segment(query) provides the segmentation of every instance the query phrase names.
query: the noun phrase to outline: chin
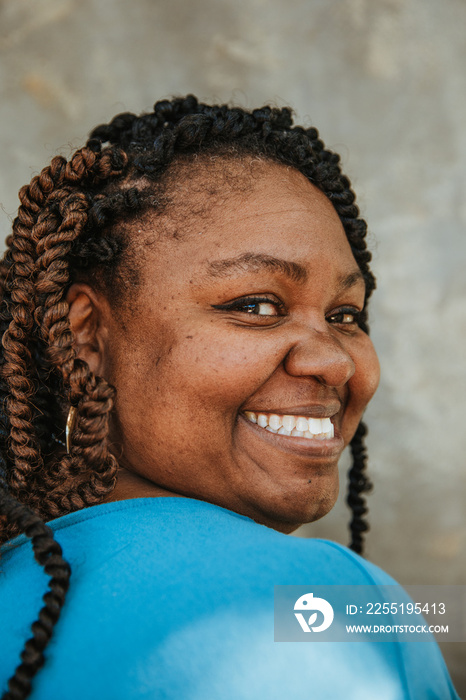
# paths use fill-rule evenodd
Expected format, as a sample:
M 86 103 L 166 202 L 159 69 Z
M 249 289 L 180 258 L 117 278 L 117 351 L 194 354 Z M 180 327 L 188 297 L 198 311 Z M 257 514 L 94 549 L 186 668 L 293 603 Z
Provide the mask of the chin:
M 288 534 L 294 531 L 304 524 L 316 521 L 324 517 L 335 505 L 338 495 L 338 481 L 334 488 L 321 490 L 317 493 L 302 489 L 299 493 L 281 494 L 272 499 L 268 500 L 267 504 L 261 503 L 259 512 L 252 518 L 258 522 L 281 532 Z

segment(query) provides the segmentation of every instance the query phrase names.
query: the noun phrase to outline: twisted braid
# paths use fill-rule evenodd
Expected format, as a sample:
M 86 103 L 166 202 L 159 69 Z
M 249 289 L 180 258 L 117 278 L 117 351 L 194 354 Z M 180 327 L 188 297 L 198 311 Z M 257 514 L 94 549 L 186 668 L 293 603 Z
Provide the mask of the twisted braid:
M 351 442 L 350 447 L 353 459 L 353 463 L 348 475 L 349 479 L 347 502 L 352 512 L 352 518 L 350 522 L 351 540 L 349 547 L 357 553 L 361 554 L 363 550 L 363 533 L 368 530 L 368 524 L 365 518 L 368 509 L 363 494 L 372 490 L 372 484 L 365 473 L 367 458 L 367 451 L 364 442 L 364 438 L 367 433 L 367 426 L 361 421 Z
M 14 464 L 7 475 L 11 493 L 46 518 L 56 517 L 70 510 L 99 502 L 114 487 L 117 464 L 106 448 L 107 427 L 101 421 L 107 422 L 112 404 L 113 391 L 103 379 L 95 378 L 83 363 L 76 363 L 64 294 L 70 281 L 68 257 L 73 243 L 81 234 L 87 222 L 89 203 L 85 193 L 76 189 L 84 184 L 93 185 L 120 172 L 126 161 L 124 154 L 116 150 L 80 149 L 68 163 L 63 159 L 57 158 L 21 192 L 22 206 L 15 223 L 10 268 L 14 282 L 5 285 L 11 299 L 12 319 L 3 335 L 4 353 L 3 374 L 8 394 L 5 405 L 5 416 L 10 426 L 10 450 L 14 457 Z M 56 423 L 57 405 L 43 379 L 47 373 L 55 388 L 68 386 L 68 402 L 78 407 L 78 417 L 76 450 L 56 463 L 51 462 L 46 470 L 42 469 L 42 457 L 39 445 L 47 423 L 52 426 Z M 44 351 L 42 357 L 32 358 L 29 347 L 33 342 Z M 29 399 L 34 393 L 36 410 L 35 417 Z M 17 248 L 22 252 L 18 264 Z
M 38 193 L 34 181 L 29 188 L 22 188 L 20 195 L 21 206 L 14 224 L 9 257 L 10 268 L 5 287 L 9 294 L 11 319 L 2 337 L 2 344 L 4 349 L 3 376 L 10 392 L 4 405 L 10 424 L 10 450 L 14 460 L 14 467 L 10 476 L 10 485 L 14 492 L 27 491 L 27 476 L 35 467 L 40 465 L 40 456 L 32 421 L 30 398 L 34 392 L 34 386 L 31 368 L 31 333 L 33 325 L 34 303 L 34 242 L 32 231 L 39 206 L 36 200 Z
M 70 568 L 67 562 L 63 559 L 61 547 L 54 539 L 51 529 L 42 522 L 40 518 L 24 505 L 19 503 L 8 494 L 5 483 L 0 483 L 0 507 L 3 514 L 31 539 L 35 559 L 44 569 L 50 578 L 49 589 L 43 596 L 44 605 L 40 611 L 37 619 L 32 625 L 33 636 L 26 642 L 21 657 L 21 663 L 8 683 L 8 689 L 2 696 L 2 700 L 22 700 L 31 693 L 31 679 L 45 662 L 44 651 L 52 635 L 54 626 L 58 619 L 65 600 L 65 596 L 69 586 Z
M 78 188 L 83 182 L 91 186 L 120 172 L 126 161 L 120 153 L 106 151 L 98 158 L 100 148 L 79 151 L 70 162 L 57 158 L 20 193 L 21 204 L 1 270 L 3 298 L 0 318 L 4 350 L 1 368 L 0 436 L 2 447 L 0 494 L 0 520 L 3 541 L 21 531 L 31 538 L 35 557 L 50 577 L 49 591 L 44 596 L 44 606 L 32 628 L 32 637 L 25 644 L 21 663 L 10 680 L 3 700 L 26 698 L 31 690 L 31 679 L 44 662 L 44 651 L 60 613 L 69 583 L 70 569 L 52 532 L 42 521 L 101 501 L 114 486 L 117 464 L 107 447 L 108 418 L 112 405 L 113 389 L 102 379 L 93 376 L 86 364 L 76 359 L 68 319 L 68 307 L 63 298 L 71 278 L 67 260 L 74 240 L 80 236 L 87 221 L 88 199 Z M 44 469 L 42 454 L 50 451 L 50 429 L 55 425 L 61 404 L 55 398 L 60 389 L 78 409 L 78 422 L 72 455 L 49 460 L 48 469 Z M 33 395 L 36 414 L 30 400 Z
M 366 249 L 366 224 L 360 217 L 349 181 L 341 172 L 339 156 L 326 149 L 316 129 L 294 126 L 291 111 L 267 106 L 250 112 L 225 105 L 207 105 L 190 96 L 157 102 L 152 113 L 139 116 L 129 113 L 117 115 L 109 124 L 94 128 L 85 147 L 77 151 L 68 161 L 58 156 L 19 193 L 21 203 L 0 269 L 0 329 L 4 351 L 0 361 L 0 543 L 21 532 L 31 537 L 36 558 L 51 576 L 50 591 L 22 656 L 22 663 L 11 680 L 4 700 L 27 698 L 33 676 L 43 663 L 43 653 L 63 603 L 70 572 L 50 529 L 42 522 L 102 501 L 115 486 L 117 464 L 108 447 L 108 428 L 115 390 L 91 372 L 87 364 L 76 357 L 65 295 L 72 281 L 85 279 L 102 286 L 111 302 L 126 289 L 124 269 L 133 243 L 119 224 L 148 210 L 160 210 L 165 206 L 164 189 L 177 164 L 210 154 L 230 159 L 257 156 L 298 169 L 329 198 L 340 218 L 353 253 L 366 283 L 366 301 L 376 285 L 369 268 L 370 254 Z M 366 430 L 361 422 L 351 444 L 354 463 L 349 473 L 348 503 L 352 511 L 352 549 L 362 552 L 366 507 L 362 494 L 369 489 L 364 471 L 366 456 L 363 440 Z M 78 409 L 70 456 L 58 444 L 69 405 Z M 363 312 L 360 325 L 367 333 L 367 319 Z

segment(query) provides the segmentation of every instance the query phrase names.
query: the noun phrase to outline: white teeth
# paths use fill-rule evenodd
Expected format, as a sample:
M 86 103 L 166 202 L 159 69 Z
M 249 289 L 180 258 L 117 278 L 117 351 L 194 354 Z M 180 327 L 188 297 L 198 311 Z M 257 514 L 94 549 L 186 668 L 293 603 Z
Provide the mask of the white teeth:
M 282 419 L 282 424 L 285 429 L 290 432 L 295 428 L 296 424 L 296 420 L 295 416 L 289 415 L 284 415 Z
M 310 417 L 261 413 L 257 414 L 251 411 L 245 411 L 244 415 L 250 422 L 255 423 L 260 427 L 264 428 L 270 432 L 277 433 L 281 435 L 297 437 L 304 437 L 308 439 L 315 439 L 322 440 L 334 438 L 334 425 L 329 418 L 318 419 Z
M 299 431 L 304 432 L 308 430 L 308 421 L 307 419 L 302 417 L 298 417 L 296 424 L 296 429 Z
M 322 420 L 313 418 L 308 418 L 309 424 L 309 431 L 315 435 L 317 435 L 323 432 L 324 432 L 322 426 Z
M 277 430 L 282 426 L 282 422 L 279 416 L 275 414 L 273 414 L 269 416 L 269 426 L 275 430 Z
M 329 418 L 325 418 L 321 420 L 322 427 L 321 432 L 324 433 L 329 432 L 331 429 L 332 424 Z
M 256 414 L 252 412 L 245 412 L 245 414 L 249 421 L 254 422 L 252 423 L 257 423 L 257 421 Z
M 268 416 L 267 416 L 264 414 L 259 414 L 257 418 L 257 424 L 261 427 L 265 428 L 268 424 Z

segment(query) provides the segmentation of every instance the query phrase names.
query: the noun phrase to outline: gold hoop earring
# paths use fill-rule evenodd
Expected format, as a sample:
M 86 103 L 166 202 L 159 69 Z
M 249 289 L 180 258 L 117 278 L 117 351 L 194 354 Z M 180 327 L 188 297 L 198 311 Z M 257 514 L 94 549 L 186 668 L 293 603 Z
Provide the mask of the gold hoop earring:
M 66 446 L 67 454 L 70 454 L 71 448 L 71 434 L 74 429 L 77 415 L 77 407 L 71 406 L 68 413 L 66 424 L 66 429 L 65 433 L 66 439 Z

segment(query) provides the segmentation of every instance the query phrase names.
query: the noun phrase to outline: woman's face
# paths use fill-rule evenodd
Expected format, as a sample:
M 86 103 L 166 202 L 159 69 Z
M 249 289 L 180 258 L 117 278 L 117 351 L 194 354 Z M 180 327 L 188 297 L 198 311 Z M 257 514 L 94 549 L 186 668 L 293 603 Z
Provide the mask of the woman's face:
M 122 467 L 169 492 L 212 502 L 285 532 L 326 515 L 338 498 L 338 461 L 344 447 L 348 444 L 379 381 L 379 366 L 371 340 L 357 325 L 358 314 L 364 306 L 365 286 L 340 221 L 330 201 L 298 171 L 264 162 L 254 180 L 245 170 L 246 187 L 240 192 L 225 185 L 225 195 L 205 214 L 189 220 L 189 229 L 174 237 L 163 236 L 146 250 L 140 285 L 125 319 L 102 310 L 102 349 L 99 371 L 117 390 L 112 437 Z M 149 217 L 133 227 L 150 227 Z

